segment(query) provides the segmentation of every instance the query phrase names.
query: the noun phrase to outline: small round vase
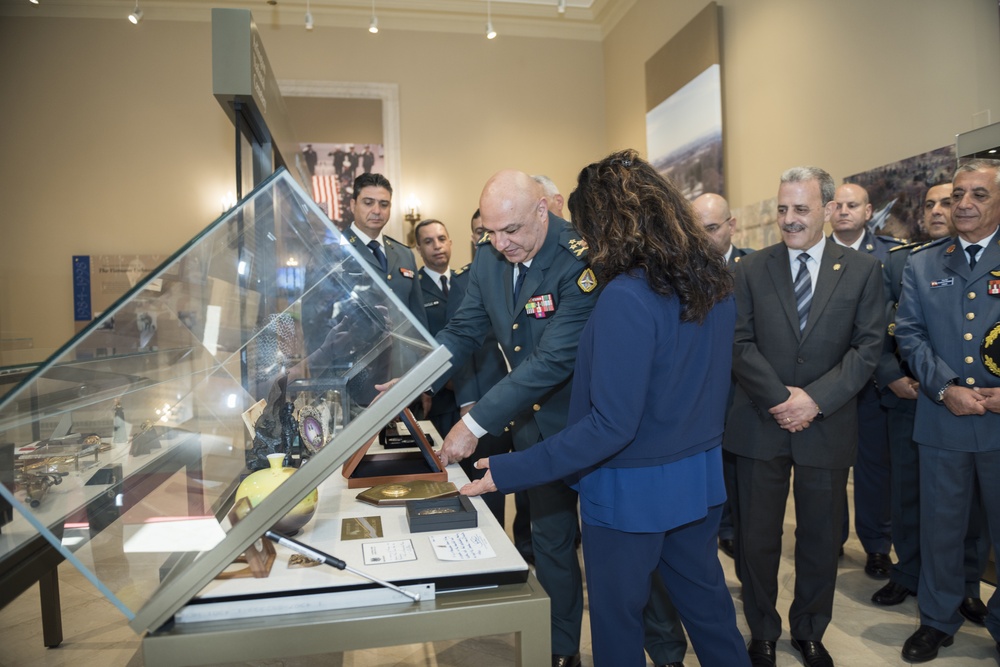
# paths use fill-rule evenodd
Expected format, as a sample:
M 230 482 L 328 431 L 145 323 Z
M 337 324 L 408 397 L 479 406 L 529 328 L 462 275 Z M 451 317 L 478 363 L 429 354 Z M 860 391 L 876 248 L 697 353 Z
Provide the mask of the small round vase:
M 246 497 L 254 508 L 267 496 L 297 471 L 295 468 L 283 467 L 284 454 L 268 454 L 269 468 L 256 471 L 244 479 L 237 488 L 235 500 Z M 318 492 L 315 488 L 271 528 L 286 535 L 294 535 L 310 520 L 315 513 L 318 501 Z

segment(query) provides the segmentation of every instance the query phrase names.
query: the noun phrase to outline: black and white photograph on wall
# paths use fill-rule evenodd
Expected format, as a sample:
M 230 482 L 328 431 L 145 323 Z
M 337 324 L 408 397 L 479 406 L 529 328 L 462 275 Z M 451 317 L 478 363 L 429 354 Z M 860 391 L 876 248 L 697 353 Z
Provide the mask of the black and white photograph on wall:
M 945 182 L 950 182 L 956 167 L 955 149 L 954 144 L 846 177 L 843 182 L 860 185 L 867 190 L 873 209 L 872 219 L 868 223 L 873 234 L 888 236 L 908 240 L 922 240 L 924 235 L 920 227 L 924 194 L 929 187 Z
M 312 180 L 313 198 L 341 231 L 346 228 L 353 222 L 348 203 L 355 177 L 363 173 L 384 173 L 385 166 L 384 147 L 380 144 L 340 143 L 299 143 L 303 158 Z
M 690 201 L 704 193 L 723 194 L 722 94 L 720 65 L 713 64 L 646 114 L 647 148 L 649 159 L 656 169 L 678 187 Z

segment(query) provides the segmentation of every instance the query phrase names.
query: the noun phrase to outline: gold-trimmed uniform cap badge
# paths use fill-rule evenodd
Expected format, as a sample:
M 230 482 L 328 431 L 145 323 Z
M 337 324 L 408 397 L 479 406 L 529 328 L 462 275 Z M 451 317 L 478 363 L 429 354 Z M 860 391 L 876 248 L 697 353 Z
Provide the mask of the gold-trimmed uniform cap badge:
M 598 282 L 594 273 L 590 267 L 588 267 L 582 272 L 577 281 L 577 284 L 583 293 L 589 293 L 596 289 Z

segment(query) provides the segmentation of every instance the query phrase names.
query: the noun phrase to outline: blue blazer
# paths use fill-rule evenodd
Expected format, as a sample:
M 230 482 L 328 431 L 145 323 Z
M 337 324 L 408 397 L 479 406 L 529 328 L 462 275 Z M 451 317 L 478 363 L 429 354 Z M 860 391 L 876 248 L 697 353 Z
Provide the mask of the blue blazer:
M 579 476 L 596 467 L 634 467 L 657 466 L 710 450 L 721 445 L 729 388 L 736 309 L 732 298 L 718 304 L 701 324 L 680 321 L 680 301 L 654 293 L 641 272 L 633 276 L 620 275 L 606 286 L 580 339 L 567 428 L 526 451 L 490 457 L 490 465 L 495 485 L 504 492 L 516 491 L 557 479 Z

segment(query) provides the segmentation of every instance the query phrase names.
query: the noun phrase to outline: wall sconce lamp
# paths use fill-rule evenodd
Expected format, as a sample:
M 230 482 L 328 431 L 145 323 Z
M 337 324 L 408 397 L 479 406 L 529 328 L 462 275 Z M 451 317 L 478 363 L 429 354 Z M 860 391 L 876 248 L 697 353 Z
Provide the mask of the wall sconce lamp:
M 407 199 L 405 205 L 405 210 L 404 219 L 413 226 L 421 219 L 420 214 L 420 202 L 412 192 Z

